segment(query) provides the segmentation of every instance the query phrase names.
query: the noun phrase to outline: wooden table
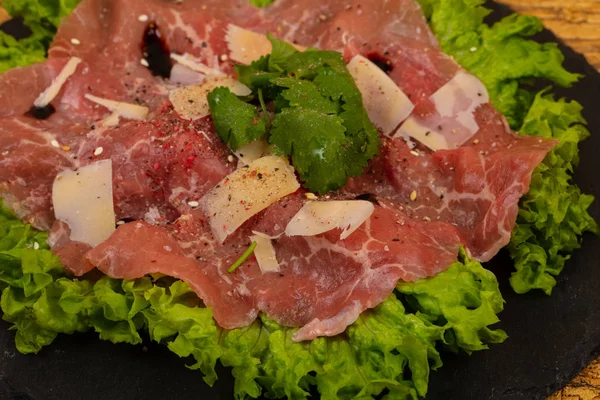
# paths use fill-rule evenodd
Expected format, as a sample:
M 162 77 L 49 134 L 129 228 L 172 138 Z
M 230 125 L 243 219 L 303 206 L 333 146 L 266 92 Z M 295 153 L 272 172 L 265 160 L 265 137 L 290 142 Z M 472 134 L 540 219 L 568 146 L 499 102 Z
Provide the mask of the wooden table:
M 544 25 L 577 51 L 584 54 L 590 63 L 600 70 L 600 0 L 500 0 L 505 4 L 522 13 L 538 16 L 544 23 Z M 578 375 L 571 383 L 548 398 L 548 400 L 600 400 L 600 357 Z M 10 18 L 4 9 L 0 7 L 0 24 Z
M 590 64 L 600 71 L 600 0 L 499 0 L 522 14 L 535 15 L 543 21 L 544 25 L 576 51 L 585 55 Z M 598 358 L 584 370 L 564 388 L 551 395 L 547 400 L 600 400 L 600 358 Z

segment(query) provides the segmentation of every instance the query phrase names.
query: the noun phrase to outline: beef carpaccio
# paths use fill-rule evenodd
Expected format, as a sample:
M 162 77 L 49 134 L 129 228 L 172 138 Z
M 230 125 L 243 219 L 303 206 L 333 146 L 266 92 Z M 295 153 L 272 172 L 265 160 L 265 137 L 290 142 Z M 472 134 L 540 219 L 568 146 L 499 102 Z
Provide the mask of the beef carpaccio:
M 341 333 L 365 310 L 385 300 L 399 280 L 410 281 L 440 273 L 456 261 L 460 245 L 481 262 L 491 259 L 509 240 L 521 196 L 528 191 L 531 174 L 555 143 L 542 138 L 516 136 L 491 104 L 480 105 L 473 113 L 479 130 L 461 147 L 434 151 L 403 137 L 382 137 L 380 153 L 360 177 L 352 178 L 344 188 L 320 200 L 367 198 L 375 202 L 374 212 L 356 231 L 342 241 L 339 229 L 308 237 L 284 235 L 286 225 L 307 200 L 303 190 L 290 194 L 248 220 L 222 243 L 214 237 L 202 209 L 191 206 L 237 167 L 237 160 L 216 135 L 210 117 L 190 121 L 175 113 L 168 93 L 179 86 L 169 75 L 174 64 L 168 54 L 189 54 L 213 70 L 232 75 L 234 65 L 225 39 L 229 23 L 263 34 L 267 31 L 284 40 L 300 45 L 340 51 L 348 61 L 358 54 L 377 60 L 414 105 L 413 115 L 424 117 L 433 110 L 430 97 L 460 72 L 460 67 L 441 51 L 415 0 L 352 1 L 278 0 L 269 8 L 258 10 L 244 0 L 188 0 L 181 2 L 162 0 L 84 0 L 60 27 L 45 63 L 9 71 L 0 77 L 0 196 L 23 220 L 51 233 L 50 244 L 69 271 L 80 276 L 95 268 L 112 277 L 130 279 L 158 272 L 187 281 L 207 306 L 212 307 L 217 324 L 227 329 L 249 325 L 262 311 L 286 326 L 300 327 L 293 339 L 302 340 Z M 69 225 L 55 219 L 52 201 L 52 184 L 64 169 L 75 169 L 109 158 L 112 162 L 114 213 L 118 228 L 107 240 L 95 247 L 71 241 Z M 253 231 L 277 238 L 273 243 L 280 271 L 263 273 L 252 256 L 231 274 L 227 270 L 247 248 Z M 101 123 L 111 112 L 88 99 L 86 95 L 149 107 L 149 114 L 140 121 L 122 118 L 116 127 Z M 43 110 L 31 109 L 34 102 L 73 56 L 82 59 L 73 75 L 69 77 L 54 100 Z

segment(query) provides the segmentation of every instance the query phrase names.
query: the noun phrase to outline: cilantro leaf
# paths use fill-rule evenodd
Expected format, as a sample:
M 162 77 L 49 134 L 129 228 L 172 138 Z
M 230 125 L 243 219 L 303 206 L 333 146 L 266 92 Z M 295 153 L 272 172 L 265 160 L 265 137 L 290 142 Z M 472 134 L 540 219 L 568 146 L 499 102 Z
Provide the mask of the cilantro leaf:
M 257 92 L 260 88 L 270 98 L 274 98 L 277 96 L 278 92 L 275 87 L 271 84 L 271 80 L 282 76 L 283 75 L 281 71 L 277 72 L 278 71 L 273 72 L 269 70 L 269 60 L 270 56 L 264 56 L 257 60 L 253 61 L 250 65 L 236 65 L 234 69 L 236 73 L 238 81 L 250 88 L 253 92 Z
M 227 88 L 223 87 L 218 87 L 208 94 L 207 98 L 215 127 L 216 131 L 221 139 L 225 142 L 234 150 L 261 137 L 265 134 L 266 128 L 264 120 L 259 117 L 257 109 L 253 106 L 242 101 Z
M 279 40 L 274 37 L 267 31 L 267 36 L 272 46 L 272 51 L 268 59 L 268 67 L 271 72 L 282 72 L 286 69 L 285 65 L 287 61 L 290 57 L 298 52 L 295 47 L 285 41 Z
M 363 104 L 362 96 L 347 68 L 340 52 L 313 50 L 299 52 L 291 45 L 267 34 L 272 44 L 272 53 L 253 62 L 248 66 L 236 66 L 238 80 L 260 95 L 261 107 L 265 108 L 265 101 L 271 101 L 275 115 L 269 134 L 269 141 L 290 158 L 308 189 L 322 193 L 338 189 L 346 184 L 348 176 L 359 176 L 370 159 L 379 152 L 379 133 L 369 119 Z M 246 118 L 233 108 L 222 107 L 223 115 L 212 115 L 219 132 L 221 126 L 230 126 L 233 120 Z
M 345 130 L 342 119 L 336 115 L 331 115 L 309 108 L 287 108 L 275 117 L 271 133 L 270 142 L 277 145 L 285 154 L 291 155 L 292 163 L 310 190 L 322 193 L 339 188 L 346 183 L 346 163 L 343 146 L 346 141 Z
M 256 7 L 261 8 L 267 7 L 268 6 L 274 2 L 276 0 L 249 0 L 250 3 Z
M 331 98 L 323 97 L 316 84 L 310 81 L 288 77 L 273 79 L 272 82 L 276 85 L 287 89 L 282 92 L 281 96 L 288 101 L 289 107 L 301 107 L 311 109 L 316 111 L 320 111 L 325 114 L 333 114 L 337 115 L 340 111 L 341 105 L 337 102 L 332 100 Z

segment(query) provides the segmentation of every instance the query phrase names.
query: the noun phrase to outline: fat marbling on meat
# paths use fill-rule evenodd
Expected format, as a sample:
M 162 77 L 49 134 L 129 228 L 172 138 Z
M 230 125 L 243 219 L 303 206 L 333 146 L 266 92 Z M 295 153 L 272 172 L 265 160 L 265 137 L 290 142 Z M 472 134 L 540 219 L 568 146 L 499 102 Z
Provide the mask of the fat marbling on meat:
M 455 262 L 461 244 L 478 260 L 488 260 L 508 242 L 516 217 L 519 199 L 528 189 L 531 173 L 555 143 L 544 138 L 519 137 L 510 131 L 504 119 L 489 103 L 476 109 L 475 118 L 480 130 L 461 148 L 433 151 L 401 138 L 383 139 L 380 153 L 366 171 L 330 197 L 348 200 L 369 193 L 378 201 L 373 216 L 344 241 L 336 230 L 312 237 L 279 237 L 274 243 L 281 272 L 263 274 L 252 257 L 232 274 L 226 270 L 247 248 L 253 230 L 277 237 L 305 200 L 302 191 L 289 196 L 250 219 L 221 245 L 211 234 L 207 216 L 190 205 L 235 168 L 227 149 L 216 135 L 209 117 L 198 121 L 183 120 L 175 114 L 166 95 L 177 85 L 146 67 L 152 59 L 143 41 L 150 29 L 159 31 L 166 50 L 193 56 L 209 67 L 231 74 L 232 67 L 224 37 L 229 22 L 262 33 L 268 30 L 293 43 L 341 51 L 347 61 L 358 54 L 379 62 L 416 107 L 412 115 L 423 119 L 435 111 L 429 97 L 453 78 L 461 68 L 441 50 L 415 0 L 344 1 L 279 0 L 266 9 L 256 10 L 245 0 L 188 0 L 178 3 L 164 1 L 84 0 L 60 27 L 45 63 L 13 70 L 0 76 L 0 194 L 17 214 L 40 229 L 51 230 L 51 243 L 67 268 L 79 276 L 94 267 L 114 278 L 132 279 L 157 271 L 186 281 L 213 311 L 218 324 L 228 329 L 249 325 L 262 311 L 286 326 L 300 327 L 293 338 L 300 340 L 341 333 L 360 313 L 384 300 L 393 290 L 398 280 L 411 281 L 439 273 Z M 110 157 L 113 163 L 116 220 L 126 220 L 107 241 L 92 249 L 69 242 L 69 228 L 54 220 L 50 195 L 53 180 L 59 172 Z M 55 112 L 42 122 L 25 114 L 35 99 L 74 55 L 84 60 L 53 102 Z M 144 122 L 122 120 L 118 127 L 103 127 L 99 123 L 110 112 L 84 99 L 84 94 L 146 106 L 151 111 Z

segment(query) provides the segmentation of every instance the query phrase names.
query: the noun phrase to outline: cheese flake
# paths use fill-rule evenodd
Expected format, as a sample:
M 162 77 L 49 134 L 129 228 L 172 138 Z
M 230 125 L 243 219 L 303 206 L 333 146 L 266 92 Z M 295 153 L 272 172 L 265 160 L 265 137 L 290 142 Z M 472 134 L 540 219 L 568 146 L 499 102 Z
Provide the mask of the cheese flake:
M 102 160 L 75 170 L 64 170 L 56 178 L 53 184 L 52 195 L 52 201 L 56 219 L 60 220 L 69 225 L 71 231 L 70 240 L 84 243 L 92 246 L 96 246 L 106 240 L 115 231 L 115 219 L 113 199 L 112 176 L 112 160 Z
M 238 148 L 234 153 L 243 165 L 247 165 L 259 158 L 267 154 L 269 150 L 269 143 L 265 139 L 261 139 L 249 143 Z
M 293 168 L 282 157 L 272 156 L 266 156 L 253 161 L 246 167 L 238 169 L 225 178 L 205 195 L 199 202 L 200 209 L 208 216 L 213 233 L 218 240 L 222 242 L 246 221 L 278 200 L 296 191 L 300 186 L 295 176 Z
M 239 96 L 247 96 L 252 92 L 248 87 L 229 77 L 213 77 L 206 80 L 204 83 L 187 86 L 172 90 L 169 95 L 169 98 L 179 116 L 184 119 L 194 120 L 206 117 L 210 114 L 210 109 L 208 104 L 207 95 L 216 88 L 221 86 L 229 88 L 235 94 Z
M 360 55 L 356 55 L 348 65 L 348 69 L 362 95 L 365 108 L 371 120 L 385 135 L 389 136 L 398 126 L 401 122 L 407 118 L 414 109 L 414 105 L 406 95 L 386 73 L 375 64 L 366 58 Z
M 199 72 L 207 76 L 223 77 L 228 76 L 218 69 L 208 67 L 208 66 L 200 62 L 187 53 L 180 55 L 173 53 L 169 56 L 178 63 L 184 66 L 193 71 Z
M 89 100 L 106 108 L 116 114 L 120 117 L 137 120 L 144 120 L 150 110 L 146 107 L 128 103 L 115 101 L 102 98 L 89 94 L 85 94 L 85 98 Z M 114 117 L 114 116 L 108 118 Z
M 474 113 L 478 107 L 489 102 L 489 95 L 483 83 L 474 76 L 463 71 L 459 71 L 456 76 L 439 89 L 429 98 L 435 107 L 435 112 L 422 119 L 413 115 L 406 120 L 397 131 L 396 136 L 410 136 L 434 151 L 457 148 L 470 140 L 479 129 Z
M 170 78 L 169 78 L 172 82 L 177 83 L 184 85 L 190 85 L 204 82 L 206 75 L 188 68 L 181 64 L 177 63 L 171 68 Z
M 68 78 L 74 74 L 78 65 L 82 62 L 81 58 L 73 57 L 69 59 L 69 60 L 58 75 L 55 77 L 49 87 L 43 92 L 42 92 L 34 102 L 34 106 L 39 108 L 47 106 L 57 96 L 61 89 L 68 79 Z
M 374 211 L 374 207 L 371 202 L 362 200 L 349 200 L 345 201 L 310 201 L 305 204 L 291 220 L 288 224 L 285 230 L 286 235 L 291 236 L 313 236 L 327 232 L 334 229 L 338 229 L 342 230 L 340 237 L 342 240 L 346 238 L 362 225 L 371 216 Z
M 263 56 L 270 54 L 272 50 L 272 46 L 269 40 L 265 34 L 258 33 L 245 29 L 233 24 L 229 24 L 227 30 L 225 38 L 229 52 L 229 58 L 239 63 L 247 65 Z M 299 45 L 291 44 L 299 51 L 305 51 L 307 47 Z
M 254 250 L 254 255 L 260 268 L 262 273 L 275 272 L 280 272 L 280 266 L 276 256 L 276 252 L 272 242 L 271 238 L 264 234 L 253 231 L 254 235 L 250 236 L 250 241 L 256 242 L 256 246 Z

